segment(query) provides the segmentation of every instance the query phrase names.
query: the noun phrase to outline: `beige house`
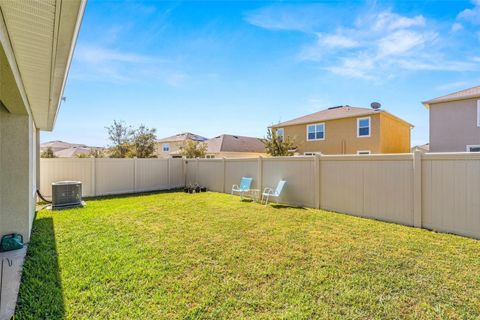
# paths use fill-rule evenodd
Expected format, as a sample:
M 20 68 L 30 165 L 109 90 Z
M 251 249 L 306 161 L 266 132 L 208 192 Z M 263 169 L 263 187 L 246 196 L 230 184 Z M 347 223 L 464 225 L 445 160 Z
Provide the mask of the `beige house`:
M 411 124 L 384 110 L 369 108 L 359 108 L 346 105 L 330 108 L 278 124 L 270 127 L 279 135 L 294 139 L 296 154 L 304 155 L 323 154 L 367 154 L 390 153 L 410 153 L 410 140 Z
M 181 157 L 181 151 L 186 141 L 191 140 L 189 141 L 206 142 L 207 138 L 191 133 L 187 132 L 188 133 L 183 133 L 168 137 L 157 140 L 157 156 L 160 158 L 169 158 L 173 157 L 174 158 Z
M 480 152 L 480 86 L 464 90 L 423 102 L 424 106 L 429 109 L 430 135 L 430 152 Z
M 243 158 L 265 156 L 266 154 L 264 143 L 259 138 L 224 134 L 206 141 L 207 147 L 207 153 L 206 158 Z

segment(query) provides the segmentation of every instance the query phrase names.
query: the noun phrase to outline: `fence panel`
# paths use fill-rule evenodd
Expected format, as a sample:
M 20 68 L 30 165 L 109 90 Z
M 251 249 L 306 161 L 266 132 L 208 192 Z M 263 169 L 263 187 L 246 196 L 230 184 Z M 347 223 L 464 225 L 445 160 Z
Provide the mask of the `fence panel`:
M 169 171 L 170 179 L 170 184 L 169 188 L 171 189 L 178 188 L 185 186 L 184 159 L 175 158 L 174 159 L 170 159 Z
M 40 164 L 40 172 L 41 176 L 40 183 L 40 191 L 43 196 L 51 197 L 51 183 L 58 181 L 82 181 L 82 192 L 83 196 L 94 196 L 94 190 L 92 182 L 93 166 L 94 162 L 90 159 L 79 159 L 75 158 L 69 159 L 56 158 L 54 159 L 41 159 Z
M 314 157 L 296 157 L 294 158 L 264 158 L 262 162 L 262 181 L 263 187 L 270 187 L 274 189 L 280 180 L 285 180 L 287 181 L 279 201 L 293 205 L 311 207 L 315 207 L 315 192 Z
M 40 159 L 41 180 L 40 191 L 47 196 L 51 196 L 51 182 L 65 180 L 77 180 L 83 182 L 83 196 L 89 196 L 126 193 L 183 187 L 186 183 L 198 183 L 213 191 L 229 193 L 233 184 L 238 184 L 243 176 L 253 177 L 252 188 L 261 189 L 268 186 L 274 188 L 281 179 L 288 181 L 280 201 L 287 204 L 313 207 L 408 225 L 421 226 L 440 231 L 480 238 L 480 154 L 454 153 L 448 154 L 425 154 L 414 158 L 411 154 L 389 155 L 355 155 L 283 158 L 205 159 L 197 160 L 167 159 Z
M 224 164 L 222 159 L 200 159 L 198 165 L 198 180 L 201 185 L 207 187 L 210 191 L 223 192 L 224 174 Z
M 423 226 L 435 230 L 480 238 L 480 155 L 464 154 L 425 154 L 422 163 L 422 200 Z
M 135 192 L 169 189 L 169 167 L 168 159 L 136 159 L 135 178 Z
M 200 183 L 200 181 L 198 181 L 198 175 L 197 170 L 198 172 L 198 167 L 197 160 L 195 159 L 189 159 L 185 161 L 186 173 L 185 179 L 186 181 L 186 185 L 191 185 L 196 183 Z
M 346 213 L 371 218 L 399 223 L 407 225 L 413 225 L 413 160 L 411 155 L 363 156 L 322 156 L 320 168 L 321 190 L 320 201 L 323 209 Z
M 246 159 L 225 159 L 225 190 L 228 194 L 230 192 L 234 184 L 238 185 L 242 177 L 253 177 L 252 188 L 261 188 L 258 183 L 258 158 L 248 158 Z
M 96 170 L 95 168 L 96 176 L 96 195 L 101 195 L 118 194 L 135 192 L 135 186 L 134 169 L 135 171 L 134 159 L 96 159 Z

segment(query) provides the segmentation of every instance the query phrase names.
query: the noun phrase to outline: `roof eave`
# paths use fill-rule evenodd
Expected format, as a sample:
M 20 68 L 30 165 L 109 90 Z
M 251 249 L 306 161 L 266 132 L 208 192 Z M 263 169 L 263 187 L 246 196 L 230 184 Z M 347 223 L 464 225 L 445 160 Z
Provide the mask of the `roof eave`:
M 56 121 L 60 107 L 74 51 L 83 18 L 87 0 L 79 0 L 79 2 L 75 1 L 63 1 L 60 7 L 62 11 L 56 17 L 55 23 L 57 35 L 54 39 L 56 47 L 55 63 L 52 64 L 52 83 L 51 85 L 52 89 L 50 93 L 50 103 L 48 113 L 47 123 L 44 124 L 40 123 L 36 124 L 39 129 L 47 131 L 52 131 Z M 73 33 L 70 33 L 68 26 L 61 24 L 71 22 L 74 18 Z
M 472 94 L 459 97 L 449 98 L 441 99 L 441 98 L 424 101 L 421 103 L 428 109 L 429 109 L 431 105 L 436 104 L 450 102 L 465 100 L 471 99 L 480 98 L 480 94 L 476 93 L 474 94 Z

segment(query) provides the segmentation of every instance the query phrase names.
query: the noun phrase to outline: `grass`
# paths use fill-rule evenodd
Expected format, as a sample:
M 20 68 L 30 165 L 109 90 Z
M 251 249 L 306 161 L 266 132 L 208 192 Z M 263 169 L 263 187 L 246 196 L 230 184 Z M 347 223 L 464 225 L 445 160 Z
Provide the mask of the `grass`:
M 430 319 L 434 318 L 467 319 L 480 317 L 480 241 L 312 209 L 265 206 L 240 200 L 230 195 L 210 193 L 188 195 L 181 193 L 160 193 L 151 195 L 90 200 L 86 208 L 52 212 L 42 211 L 38 214 L 23 274 L 16 319 L 201 319 L 236 318 L 277 319 L 394 319 L 403 318 Z

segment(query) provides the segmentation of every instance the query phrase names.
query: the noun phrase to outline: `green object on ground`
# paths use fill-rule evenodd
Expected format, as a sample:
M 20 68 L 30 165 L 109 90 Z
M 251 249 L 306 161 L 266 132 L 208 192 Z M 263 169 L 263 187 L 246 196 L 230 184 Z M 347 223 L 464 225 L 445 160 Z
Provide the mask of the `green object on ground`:
M 23 241 L 23 237 L 22 235 L 17 233 L 13 233 L 13 234 L 4 235 L 1 240 L 0 243 L 0 252 L 3 252 L 15 250 L 22 249 L 24 245 Z

